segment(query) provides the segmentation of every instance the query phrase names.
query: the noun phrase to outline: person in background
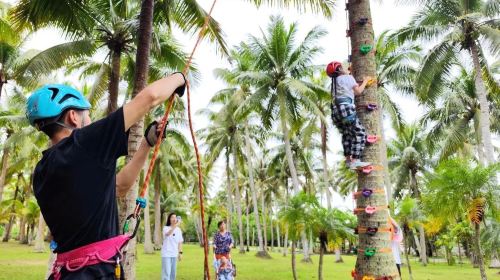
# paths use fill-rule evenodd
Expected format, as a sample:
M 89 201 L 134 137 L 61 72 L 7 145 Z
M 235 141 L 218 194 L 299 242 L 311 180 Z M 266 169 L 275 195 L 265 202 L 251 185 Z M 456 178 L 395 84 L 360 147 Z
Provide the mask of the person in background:
M 169 213 L 167 220 L 166 225 L 163 229 L 163 243 L 161 251 L 162 261 L 162 280 L 176 280 L 176 266 L 177 260 L 181 261 L 182 255 L 183 254 L 182 249 L 183 238 L 181 229 L 179 228 L 180 222 L 180 217 L 177 217 L 175 213 Z
M 226 259 L 230 259 L 230 252 L 233 245 L 233 239 L 231 233 L 226 230 L 226 223 L 223 221 L 219 221 L 217 225 L 219 230 L 218 231 L 214 236 L 214 241 L 213 241 L 216 260 L 220 260 L 222 256 L 226 258 Z
M 392 217 L 390 218 L 392 230 L 392 241 L 391 239 L 392 250 L 394 258 L 398 271 L 400 278 L 401 276 L 401 265 L 400 248 L 400 244 L 403 239 L 403 234 L 401 229 L 395 220 Z

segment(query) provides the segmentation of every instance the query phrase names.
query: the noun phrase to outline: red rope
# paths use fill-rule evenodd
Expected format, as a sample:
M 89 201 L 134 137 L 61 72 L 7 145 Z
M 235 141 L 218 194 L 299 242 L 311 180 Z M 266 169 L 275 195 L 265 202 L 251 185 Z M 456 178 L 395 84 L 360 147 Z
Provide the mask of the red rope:
M 206 279 L 210 280 L 210 275 L 208 261 L 208 239 L 205 225 L 204 210 L 203 178 L 202 173 L 201 162 L 195 134 L 193 127 L 192 120 L 190 98 L 190 83 L 186 80 L 187 101 L 188 111 L 189 127 L 195 151 L 197 165 L 199 198 L 201 211 L 200 211 L 202 227 L 204 250 L 204 271 Z M 145 197 L 149 183 L 158 155 L 161 142 L 166 124 L 175 99 L 175 93 L 169 98 L 167 110 L 160 123 L 160 134 L 157 140 L 152 157 L 150 161 L 147 173 L 142 186 L 141 187 L 140 198 Z M 209 12 L 206 17 L 195 44 L 183 71 L 184 75 L 186 75 L 192 62 L 194 54 L 202 40 L 209 23 L 209 21 L 217 0 L 214 0 Z M 137 204 L 134 211 L 136 216 L 138 216 L 141 208 Z

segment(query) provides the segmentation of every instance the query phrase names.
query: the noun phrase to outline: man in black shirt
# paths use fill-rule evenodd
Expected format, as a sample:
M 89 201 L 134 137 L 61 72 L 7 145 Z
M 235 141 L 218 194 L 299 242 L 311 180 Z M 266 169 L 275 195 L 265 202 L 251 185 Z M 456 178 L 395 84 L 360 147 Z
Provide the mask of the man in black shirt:
M 151 147 L 157 140 L 159 129 L 157 123 L 152 123 L 133 158 L 116 175 L 116 162 L 118 158 L 127 154 L 128 132 L 129 128 L 143 117 L 153 108 L 169 98 L 174 91 L 181 96 L 184 92 L 185 80 L 183 74 L 177 73 L 153 83 L 140 92 L 134 99 L 107 117 L 92 123 L 89 116 L 90 105 L 80 92 L 70 87 L 62 85 L 47 85 L 34 92 L 27 101 L 27 117 L 31 123 L 50 137 L 52 146 L 44 152 L 42 158 L 35 168 L 33 185 L 34 193 L 44 218 L 57 245 L 54 252 L 60 254 L 100 241 L 111 239 L 119 235 L 118 217 L 116 201 L 116 196 L 123 196 L 134 184 L 146 160 Z M 86 266 L 72 273 L 64 268 L 54 277 L 64 279 L 115 279 L 115 263 L 100 263 Z M 154 133 L 148 133 L 152 129 Z

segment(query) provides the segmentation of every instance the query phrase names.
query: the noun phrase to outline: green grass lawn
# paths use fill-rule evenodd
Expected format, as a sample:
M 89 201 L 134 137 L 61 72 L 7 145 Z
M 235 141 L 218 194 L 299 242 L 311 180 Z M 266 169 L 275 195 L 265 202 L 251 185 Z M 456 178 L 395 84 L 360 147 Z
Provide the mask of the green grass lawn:
M 49 253 L 32 253 L 32 247 L 11 242 L 9 243 L 0 243 L 0 279 L 21 279 L 25 280 L 36 279 L 44 279 Z M 290 257 L 284 258 L 278 253 L 271 253 L 272 259 L 268 260 L 259 259 L 254 256 L 254 251 L 243 255 L 233 253 L 233 258 L 238 268 L 238 280 L 271 280 L 292 279 Z M 414 280 L 455 280 L 480 279 L 478 269 L 474 269 L 468 264 L 449 266 L 442 263 L 429 265 L 425 268 L 416 262 L 412 262 Z M 184 245 L 184 258 L 178 265 L 178 279 L 187 280 L 201 280 L 203 273 L 203 249 L 196 245 Z M 152 255 L 144 255 L 142 246 L 138 247 L 139 259 L 137 265 L 137 279 L 160 279 L 161 260 L 159 251 Z M 354 266 L 355 260 L 354 256 L 344 256 L 345 263 L 339 264 L 334 263 L 334 255 L 326 255 L 324 266 L 324 279 L 351 280 L 350 272 Z M 313 264 L 305 264 L 298 262 L 298 272 L 299 278 L 304 280 L 317 279 L 317 269 L 318 257 L 316 254 L 313 258 Z M 489 279 L 500 279 L 499 270 L 488 270 Z M 408 279 L 408 269 L 403 267 L 403 279 Z

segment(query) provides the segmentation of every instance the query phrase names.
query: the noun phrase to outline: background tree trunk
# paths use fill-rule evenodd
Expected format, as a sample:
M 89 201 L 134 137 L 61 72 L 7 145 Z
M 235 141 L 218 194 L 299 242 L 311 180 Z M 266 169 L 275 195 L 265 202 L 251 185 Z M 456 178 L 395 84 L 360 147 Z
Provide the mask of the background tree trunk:
M 109 97 L 108 101 L 107 114 L 108 115 L 117 110 L 117 101 L 119 93 L 120 72 L 121 56 L 122 51 L 120 47 L 118 47 L 114 50 L 111 50 L 111 64 L 109 81 L 108 86 Z
M 241 199 L 241 195 L 239 186 L 238 173 L 238 161 L 236 153 L 236 145 L 234 144 L 235 149 L 233 150 L 234 178 L 235 197 L 236 201 L 235 206 L 236 204 L 238 219 L 239 243 L 239 252 L 243 254 L 245 253 L 244 243 L 243 228 L 242 218 Z M 233 142 L 236 143 L 236 141 Z
M 332 209 L 332 196 L 329 189 L 329 179 L 328 172 L 329 174 L 329 169 L 327 161 L 327 130 L 326 126 L 322 120 L 321 123 L 321 150 L 322 154 L 323 174 L 323 184 L 324 184 L 323 188 L 326 195 L 327 205 L 328 209 Z
M 6 176 L 8 168 L 8 163 L 10 150 L 8 147 L 4 147 L 3 152 L 1 164 L 0 177 L 0 202 L 2 201 L 3 191 L 4 189 Z M 7 130 L 7 136 L 6 141 L 8 140 L 12 132 L 9 130 Z
M 296 269 L 296 257 L 295 253 L 296 241 L 292 241 L 291 250 L 291 263 L 292 267 L 293 279 L 296 280 L 298 279 Z
M 34 252 L 38 253 L 42 253 L 46 251 L 44 240 L 44 234 L 45 224 L 42 213 L 40 212 L 37 230 L 34 248 Z
M 385 133 L 383 118 L 383 112 L 380 112 L 379 117 L 379 122 L 382 127 L 380 137 L 384 140 L 380 142 L 380 152 L 381 160 L 384 170 L 384 181 L 386 192 L 386 196 L 389 203 L 393 200 L 392 188 L 389 170 L 387 152 Z
M 153 0 L 143 0 L 139 17 L 139 27 L 137 47 L 136 58 L 136 67 L 134 77 L 134 88 L 132 94 L 132 99 L 146 86 L 148 77 L 149 65 L 149 58 L 152 32 L 153 10 Z M 119 210 L 120 228 L 122 228 L 127 215 L 133 212 L 138 191 L 137 181 L 123 198 L 118 198 Z M 125 279 L 135 279 L 136 249 L 136 237 L 128 242 L 127 251 L 124 255 L 123 266 Z M 141 141 L 143 132 L 143 119 L 130 128 L 128 147 L 128 155 L 125 161 L 129 162 L 137 150 L 139 142 Z
M 408 252 L 407 239 L 409 235 L 406 231 L 403 240 L 404 252 L 408 268 L 409 272 L 410 280 L 413 280 L 412 269 L 411 270 L 411 265 Z
M 249 210 L 250 206 L 248 190 L 245 192 L 246 200 L 246 252 L 249 252 L 250 236 L 250 224 L 249 217 L 250 219 Z
M 296 169 L 293 158 L 289 136 L 289 133 L 286 121 L 284 102 L 283 98 L 280 93 L 280 114 L 281 126 L 285 143 L 285 149 L 287 161 L 289 168 L 290 174 L 292 179 L 292 183 L 294 194 L 298 194 L 300 190 L 299 187 L 298 177 Z
M 320 252 L 319 256 L 318 271 L 318 280 L 323 280 L 323 262 L 324 254 L 326 250 L 326 234 L 327 233 L 320 233 Z M 323 234 L 325 235 L 325 236 L 321 236 Z
M 361 54 L 359 50 L 362 44 L 368 44 L 374 47 L 374 34 L 371 15 L 370 4 L 368 0 L 349 1 L 347 8 L 350 22 L 352 53 L 352 74 L 356 80 L 361 80 L 367 76 L 376 77 L 376 66 L 374 50 L 365 55 Z M 393 274 L 396 267 L 392 253 L 377 253 L 372 257 L 368 258 L 364 256 L 364 250 L 369 247 L 379 248 L 391 248 L 390 233 L 379 232 L 374 237 L 367 234 L 359 234 L 359 247 L 355 269 L 358 275 L 371 275 L 377 278 L 393 275 L 394 279 L 401 279 Z M 361 106 L 357 106 L 357 112 L 361 122 L 364 126 L 368 135 L 381 135 L 380 110 L 369 112 Z M 358 191 L 367 186 L 384 186 L 384 171 L 375 170 L 368 174 L 358 173 Z M 378 211 L 372 215 L 362 214 L 358 215 L 358 226 L 367 227 L 377 224 L 386 224 L 389 217 L 389 211 L 385 209 Z M 381 153 L 385 153 L 381 144 L 385 140 L 382 139 L 376 143 L 366 146 L 362 159 L 375 165 L 381 166 Z M 369 205 L 374 206 L 387 206 L 388 202 L 385 194 L 381 195 L 372 195 L 369 201 L 362 197 L 356 198 L 357 207 L 363 208 Z M 378 104 L 377 87 L 372 86 L 365 89 L 364 93 L 356 99 L 356 104 L 361 103 L 365 104 L 369 103 Z M 367 24 L 357 23 L 362 18 L 367 18 Z
M 285 257 L 287 256 L 288 248 L 288 227 L 285 231 L 285 236 L 284 238 L 283 251 L 282 253 L 284 258 Z
M 487 276 L 486 274 L 484 261 L 484 257 L 482 253 L 480 241 L 480 224 L 475 222 L 474 227 L 474 233 L 475 251 L 479 266 L 481 278 L 481 280 L 487 280 Z
M 264 194 L 262 191 L 261 196 L 261 205 L 263 230 L 263 248 L 266 253 L 267 251 L 268 242 L 267 239 L 267 217 L 264 198 Z
M 10 236 L 15 219 L 15 214 L 16 208 L 15 210 L 16 201 L 18 196 L 20 181 L 20 177 L 23 175 L 18 175 L 16 184 L 11 211 L 12 216 L 11 216 L 7 225 L 5 229 L 4 238 L 3 236 L 2 242 L 8 242 L 10 238 Z
M 156 173 L 154 185 L 154 250 L 160 250 L 162 245 L 162 232 L 161 215 L 162 217 L 161 208 L 161 202 L 160 198 L 161 194 L 161 163 L 157 160 L 156 167 Z
M 485 152 L 485 155 L 489 165 L 495 162 L 495 155 L 493 146 L 492 141 L 490 126 L 490 115 L 487 97 L 487 91 L 482 78 L 482 73 L 481 66 L 479 60 L 479 48 L 477 44 L 473 43 L 471 47 L 471 53 L 475 71 L 475 81 L 476 93 L 480 106 L 480 118 L 481 138 Z
M 418 227 L 419 234 L 420 252 L 420 257 L 423 265 L 426 266 L 428 262 L 427 257 L 426 243 L 425 232 L 422 224 L 419 224 Z
M 226 220 L 227 225 L 227 229 L 231 232 L 232 219 L 233 207 L 232 191 L 231 184 L 230 168 L 229 159 L 229 153 L 227 153 L 226 156 L 226 178 L 227 182 L 226 182 L 227 202 L 227 222 Z
M 150 210 L 149 203 L 147 203 L 145 208 L 144 211 L 144 253 L 147 254 L 152 254 L 154 253 L 154 249 L 152 239 L 151 229 L 150 214 Z
M 259 241 L 259 246 L 257 254 L 259 256 L 268 256 L 267 252 L 265 249 L 259 217 L 258 205 L 257 196 L 255 185 L 253 169 L 252 152 L 249 133 L 248 130 L 248 125 L 246 122 L 245 133 L 245 145 L 246 149 L 249 178 L 250 191 L 251 191 L 254 216 L 257 233 L 258 243 Z

